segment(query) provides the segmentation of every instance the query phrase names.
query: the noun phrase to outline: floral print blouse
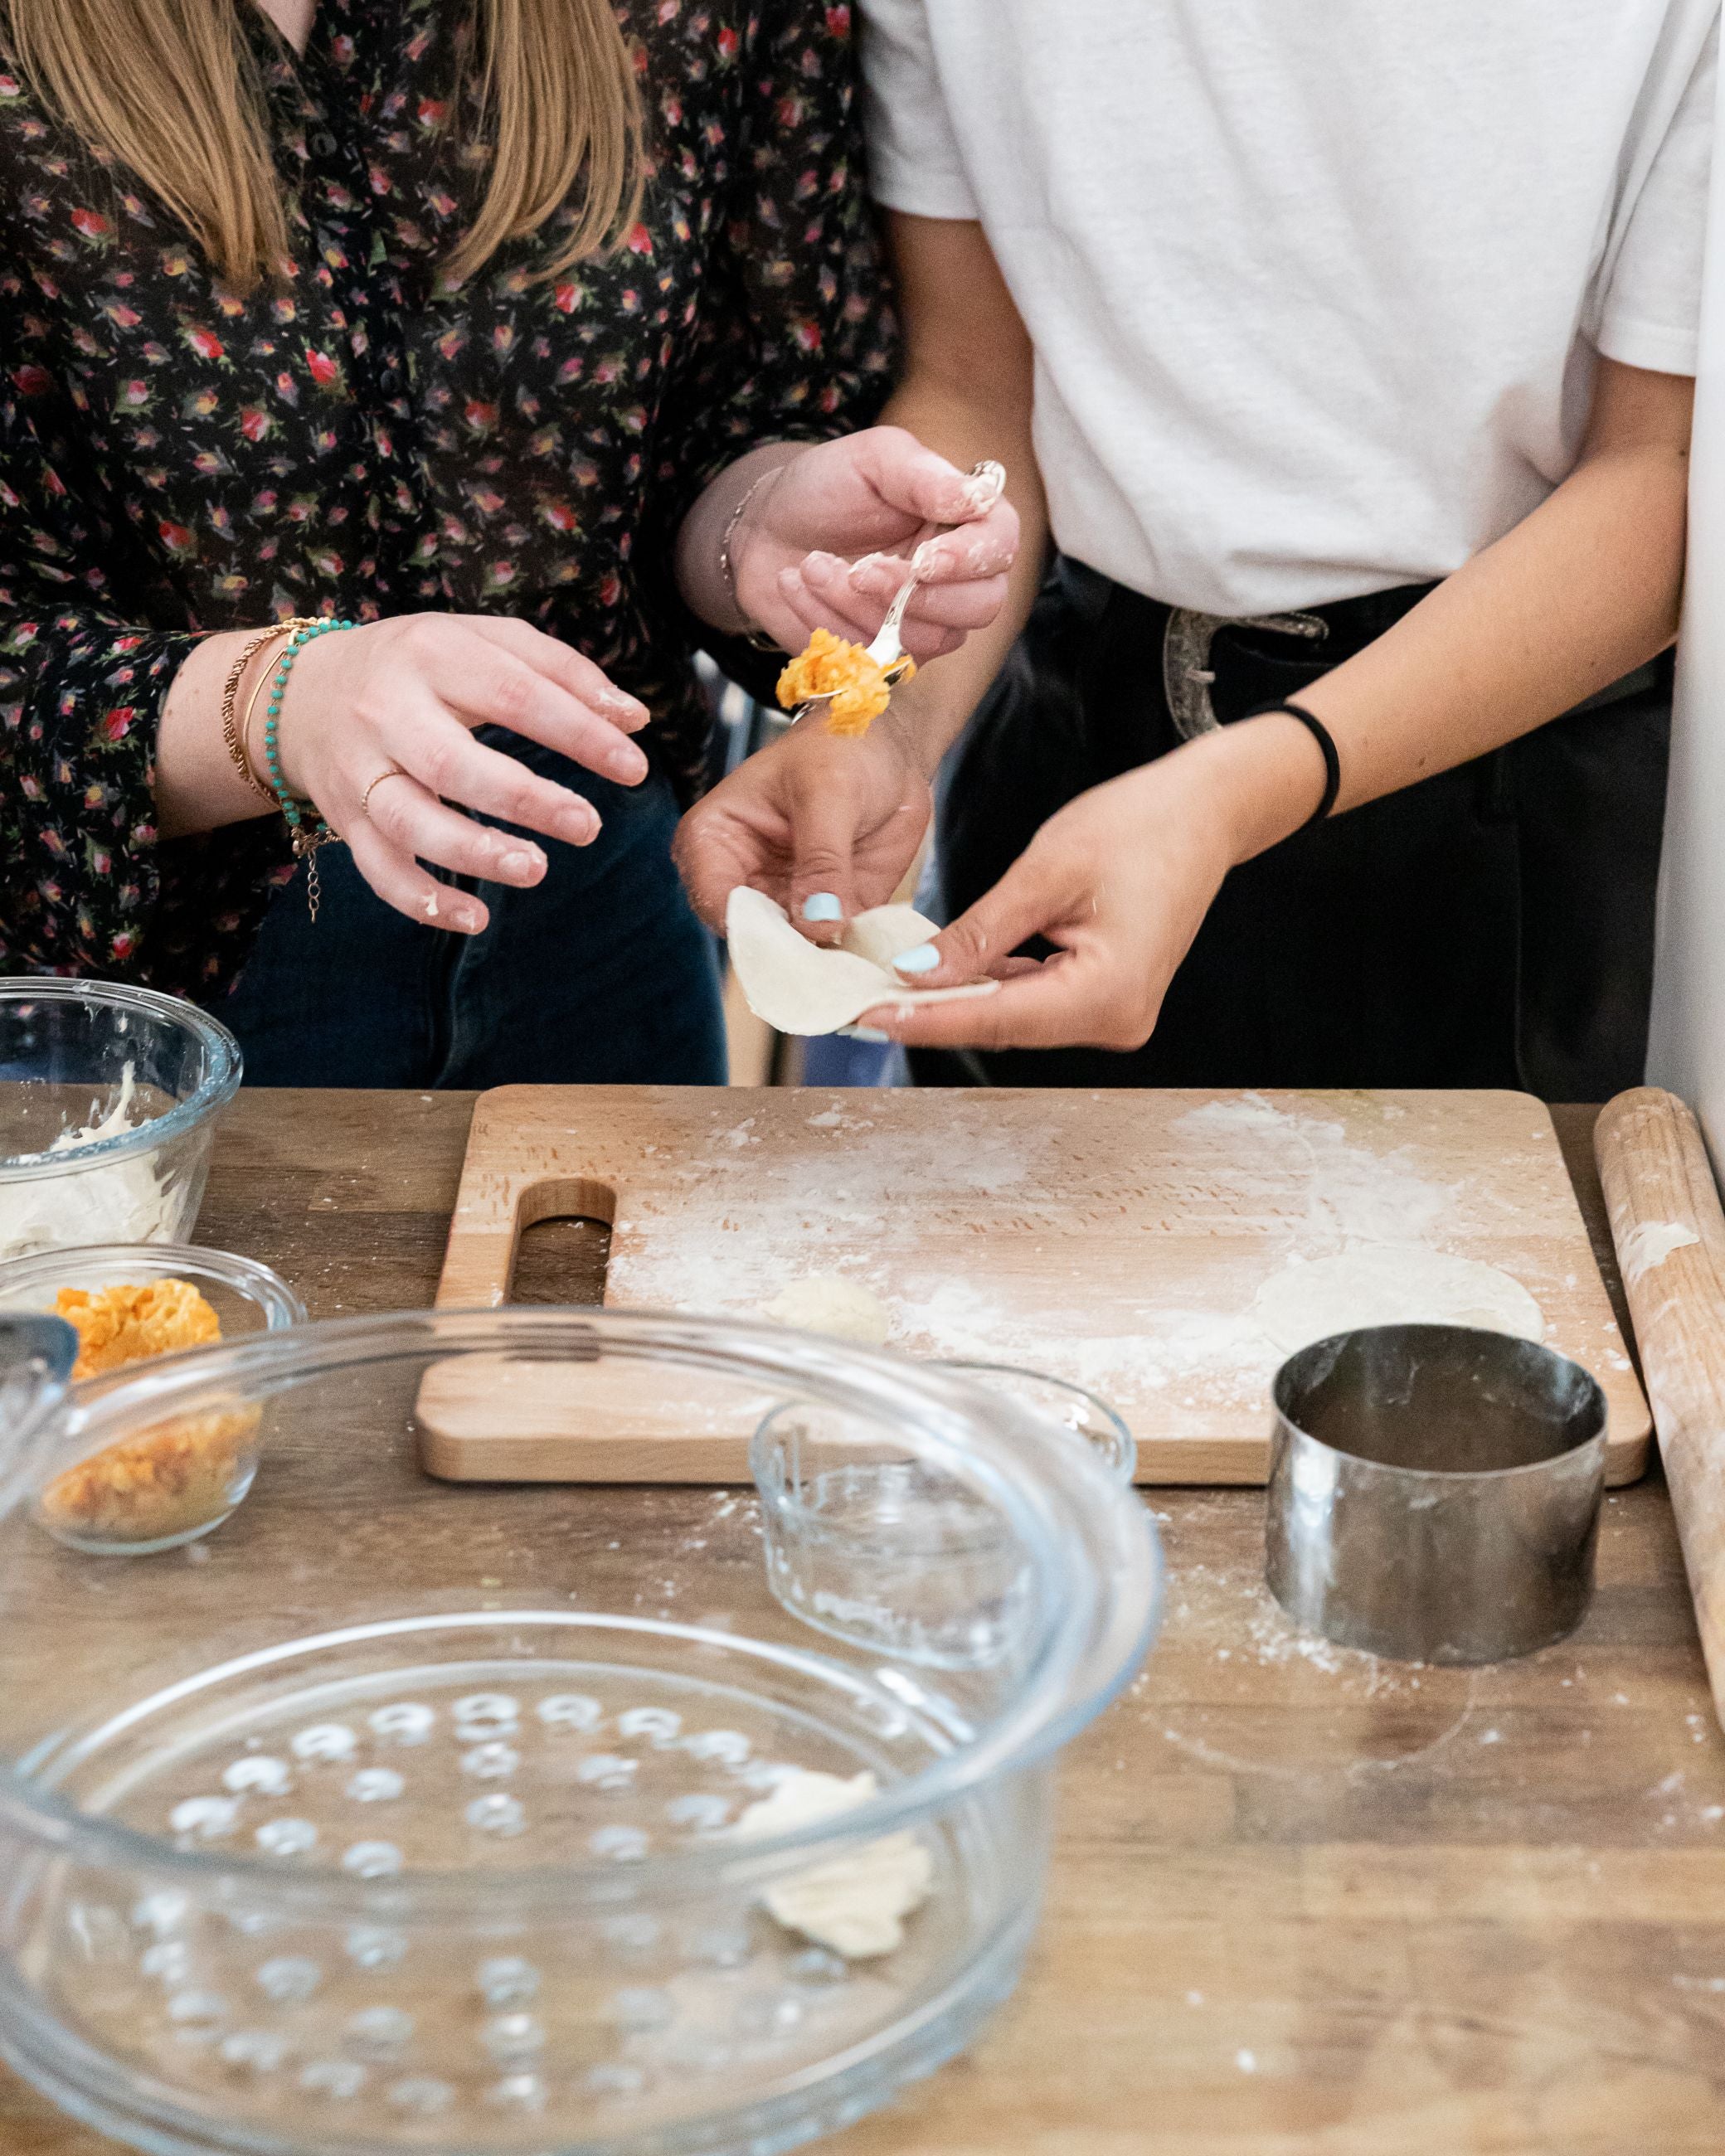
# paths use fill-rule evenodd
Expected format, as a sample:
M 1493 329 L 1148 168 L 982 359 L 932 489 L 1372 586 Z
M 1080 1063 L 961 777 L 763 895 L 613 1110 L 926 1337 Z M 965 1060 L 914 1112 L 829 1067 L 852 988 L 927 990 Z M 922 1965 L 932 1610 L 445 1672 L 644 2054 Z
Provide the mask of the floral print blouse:
M 152 747 L 164 692 L 197 635 L 303 613 L 376 617 L 421 609 L 511 612 L 580 647 L 655 711 L 655 753 L 686 795 L 699 770 L 706 716 L 685 664 L 691 633 L 669 570 L 675 529 L 707 480 L 757 441 L 824 437 L 869 422 L 885 393 L 893 345 L 854 123 L 850 8 L 800 0 L 625 0 L 619 12 L 639 51 L 654 164 L 642 215 L 619 249 L 551 282 L 535 279 L 536 242 L 508 247 L 457 292 L 439 290 L 437 264 L 461 228 L 442 103 L 466 0 L 320 0 L 309 52 L 297 58 L 250 0 L 238 0 L 264 69 L 280 167 L 292 193 L 293 280 L 239 298 L 221 288 L 171 215 L 121 168 L 90 156 L 33 103 L 0 52 L 0 973 L 56 970 L 136 978 L 208 1001 L 238 971 L 288 851 L 275 818 L 164 844 L 152 829 Z

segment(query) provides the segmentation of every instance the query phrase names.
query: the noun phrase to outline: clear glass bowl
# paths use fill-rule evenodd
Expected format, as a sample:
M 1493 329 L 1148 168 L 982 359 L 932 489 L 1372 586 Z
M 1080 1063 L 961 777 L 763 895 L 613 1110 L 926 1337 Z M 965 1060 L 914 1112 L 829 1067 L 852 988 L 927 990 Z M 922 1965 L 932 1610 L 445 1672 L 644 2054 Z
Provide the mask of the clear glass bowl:
M 249 1409 L 218 1418 L 174 1419 L 109 1449 L 45 1487 L 37 1515 L 39 1523 L 70 1546 L 102 1555 L 148 1555 L 197 1539 L 218 1526 L 244 1500 L 255 1477 L 264 1440 L 265 1413 Z M 194 1285 L 215 1312 L 224 1342 L 305 1322 L 305 1307 L 284 1280 L 267 1266 L 240 1255 L 186 1245 L 106 1245 L 44 1252 L 0 1265 L 0 1311 L 52 1314 L 63 1288 L 97 1291 L 176 1279 Z
M 751 1445 L 751 1470 L 759 1494 L 768 1584 L 790 1613 L 849 1643 L 937 1668 L 961 1669 L 992 1656 L 1015 1624 L 1022 1575 L 1012 1537 L 997 1513 L 946 1466 L 909 1455 L 865 1420 L 825 1404 L 802 1400 L 778 1406 L 760 1423 Z M 1096 1397 L 1062 1380 L 1009 1365 L 949 1362 L 931 1365 L 1006 1399 L 1062 1435 L 1079 1437 L 1117 1481 L 1131 1485 L 1137 1448 L 1123 1420 Z
M 849 1644 L 908 1663 L 955 1671 L 984 1666 L 999 1656 L 1020 1622 L 1024 1580 L 1010 1530 L 960 1474 L 906 1450 L 843 1409 L 798 1401 L 775 1409 L 759 1426 L 752 1444 L 751 1466 L 760 1496 L 767 1575 L 774 1594 L 790 1614 Z
M 963 2044 L 1016 1981 L 1040 1910 L 1054 1754 L 1131 1676 L 1155 1629 L 1161 1562 L 1143 1508 L 1085 1447 L 1058 1445 L 1014 1404 L 930 1369 L 773 1327 L 521 1307 L 308 1324 L 86 1381 L 0 1435 L 0 2050 L 31 2080 L 96 2128 L 172 2156 L 734 2156 L 782 2149 L 849 2123 Z M 732 1428 L 745 1403 L 788 1402 L 822 1421 L 834 1460 L 898 1470 L 893 1503 L 943 1586 L 938 1618 L 963 1652 L 918 1652 L 922 1585 L 905 1567 L 874 1584 L 885 1636 L 851 1640 L 783 1607 L 768 1581 L 753 1503 L 733 1492 L 624 1504 L 584 1487 L 433 1482 L 417 1464 L 426 1429 L 511 1443 L 560 1427 L 644 1445 L 670 1398 Z M 54 1476 L 167 1416 L 267 1413 L 271 1437 L 249 1501 L 191 1549 L 118 1566 L 43 1534 L 33 1507 Z
M 177 1242 L 189 1235 L 203 1195 L 217 1116 L 240 1083 L 239 1045 L 223 1026 L 188 1003 L 151 991 L 100 982 L 31 978 L 0 982 L 0 1262 L 49 1249 L 110 1243 Z M 136 1126 L 88 1142 L 65 1147 L 67 1133 L 98 1129 L 110 1119 Z

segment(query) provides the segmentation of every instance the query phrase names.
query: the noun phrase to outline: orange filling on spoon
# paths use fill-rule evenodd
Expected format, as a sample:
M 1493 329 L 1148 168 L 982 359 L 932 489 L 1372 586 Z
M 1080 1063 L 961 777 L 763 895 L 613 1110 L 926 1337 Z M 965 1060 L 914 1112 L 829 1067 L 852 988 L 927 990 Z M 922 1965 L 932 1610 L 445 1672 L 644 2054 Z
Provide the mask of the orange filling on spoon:
M 829 732 L 844 737 L 861 737 L 887 707 L 891 692 L 882 669 L 865 647 L 839 639 L 825 628 L 816 628 L 804 651 L 788 662 L 778 682 L 778 699 L 787 711 L 815 697 L 829 698 L 826 722 Z M 899 681 L 910 680 L 916 670 L 908 658 L 898 661 L 895 670 Z

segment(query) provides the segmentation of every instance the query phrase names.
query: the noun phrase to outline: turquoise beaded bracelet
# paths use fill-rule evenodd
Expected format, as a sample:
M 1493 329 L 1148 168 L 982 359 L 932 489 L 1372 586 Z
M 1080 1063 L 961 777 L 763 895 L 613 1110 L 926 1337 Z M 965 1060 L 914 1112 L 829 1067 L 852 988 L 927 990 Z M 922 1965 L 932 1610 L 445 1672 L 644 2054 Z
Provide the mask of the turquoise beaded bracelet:
M 315 921 L 320 897 L 316 850 L 339 836 L 316 810 L 308 822 L 306 810 L 314 805 L 302 801 L 288 790 L 280 761 L 279 729 L 285 691 L 296 658 L 304 646 L 324 634 L 357 627 L 352 619 L 323 619 L 294 628 L 276 661 L 270 688 L 264 736 L 264 753 L 269 782 L 290 829 L 294 856 L 307 863 L 307 891 L 311 917 Z

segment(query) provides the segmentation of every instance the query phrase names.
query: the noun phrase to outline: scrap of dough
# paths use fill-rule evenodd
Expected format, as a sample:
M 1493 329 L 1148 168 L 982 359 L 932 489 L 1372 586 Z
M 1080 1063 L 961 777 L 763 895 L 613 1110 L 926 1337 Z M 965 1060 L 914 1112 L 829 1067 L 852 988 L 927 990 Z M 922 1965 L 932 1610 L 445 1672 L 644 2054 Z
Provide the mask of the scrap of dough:
M 891 1328 L 891 1314 L 877 1296 L 859 1282 L 839 1276 L 809 1276 L 790 1282 L 773 1301 L 762 1306 L 762 1315 L 783 1325 L 871 1346 L 885 1345 Z
M 105 1142 L 141 1127 L 145 1118 L 135 1118 L 131 1111 L 136 1090 L 135 1065 L 129 1062 L 124 1065 L 119 1097 L 105 1116 L 82 1127 L 63 1130 L 46 1150 L 49 1155 Z M 22 1156 L 27 1159 L 44 1158 L 40 1154 Z
M 1625 1281 L 1632 1285 L 1663 1264 L 1676 1250 L 1697 1245 L 1701 1239 L 1692 1229 L 1678 1223 L 1649 1221 L 1639 1224 L 1625 1235 L 1620 1255 Z
M 906 906 L 882 907 L 857 916 L 839 948 L 825 949 L 811 943 L 795 929 L 783 909 L 764 893 L 739 886 L 729 896 L 726 932 L 731 961 L 752 1012 L 780 1033 L 807 1036 L 829 1034 L 853 1023 L 866 1011 L 880 1004 L 901 1006 L 963 999 L 993 993 L 999 984 L 991 980 L 947 990 L 915 990 L 888 969 L 893 957 L 940 933 L 938 928 Z
M 1357 1248 L 1338 1255 L 1289 1265 L 1264 1283 L 1255 1299 L 1254 1313 L 1275 1345 L 1290 1354 L 1319 1339 L 1357 1328 L 1424 1322 L 1466 1326 L 1542 1341 L 1546 1332 L 1543 1314 L 1532 1296 L 1510 1276 L 1484 1263 L 1421 1247 L 1381 1245 Z
M 779 1924 L 850 1959 L 872 1958 L 896 1950 L 904 1940 L 903 1919 L 928 1898 L 934 1881 L 932 1854 L 914 1832 L 907 1830 L 890 1835 L 776 1882 L 762 1894 L 763 1905 Z M 850 1779 L 799 1768 L 792 1771 L 769 1794 L 746 1809 L 732 1830 L 741 1840 L 777 1835 L 840 1815 L 874 1798 L 879 1786 L 874 1772 L 865 1769 Z

